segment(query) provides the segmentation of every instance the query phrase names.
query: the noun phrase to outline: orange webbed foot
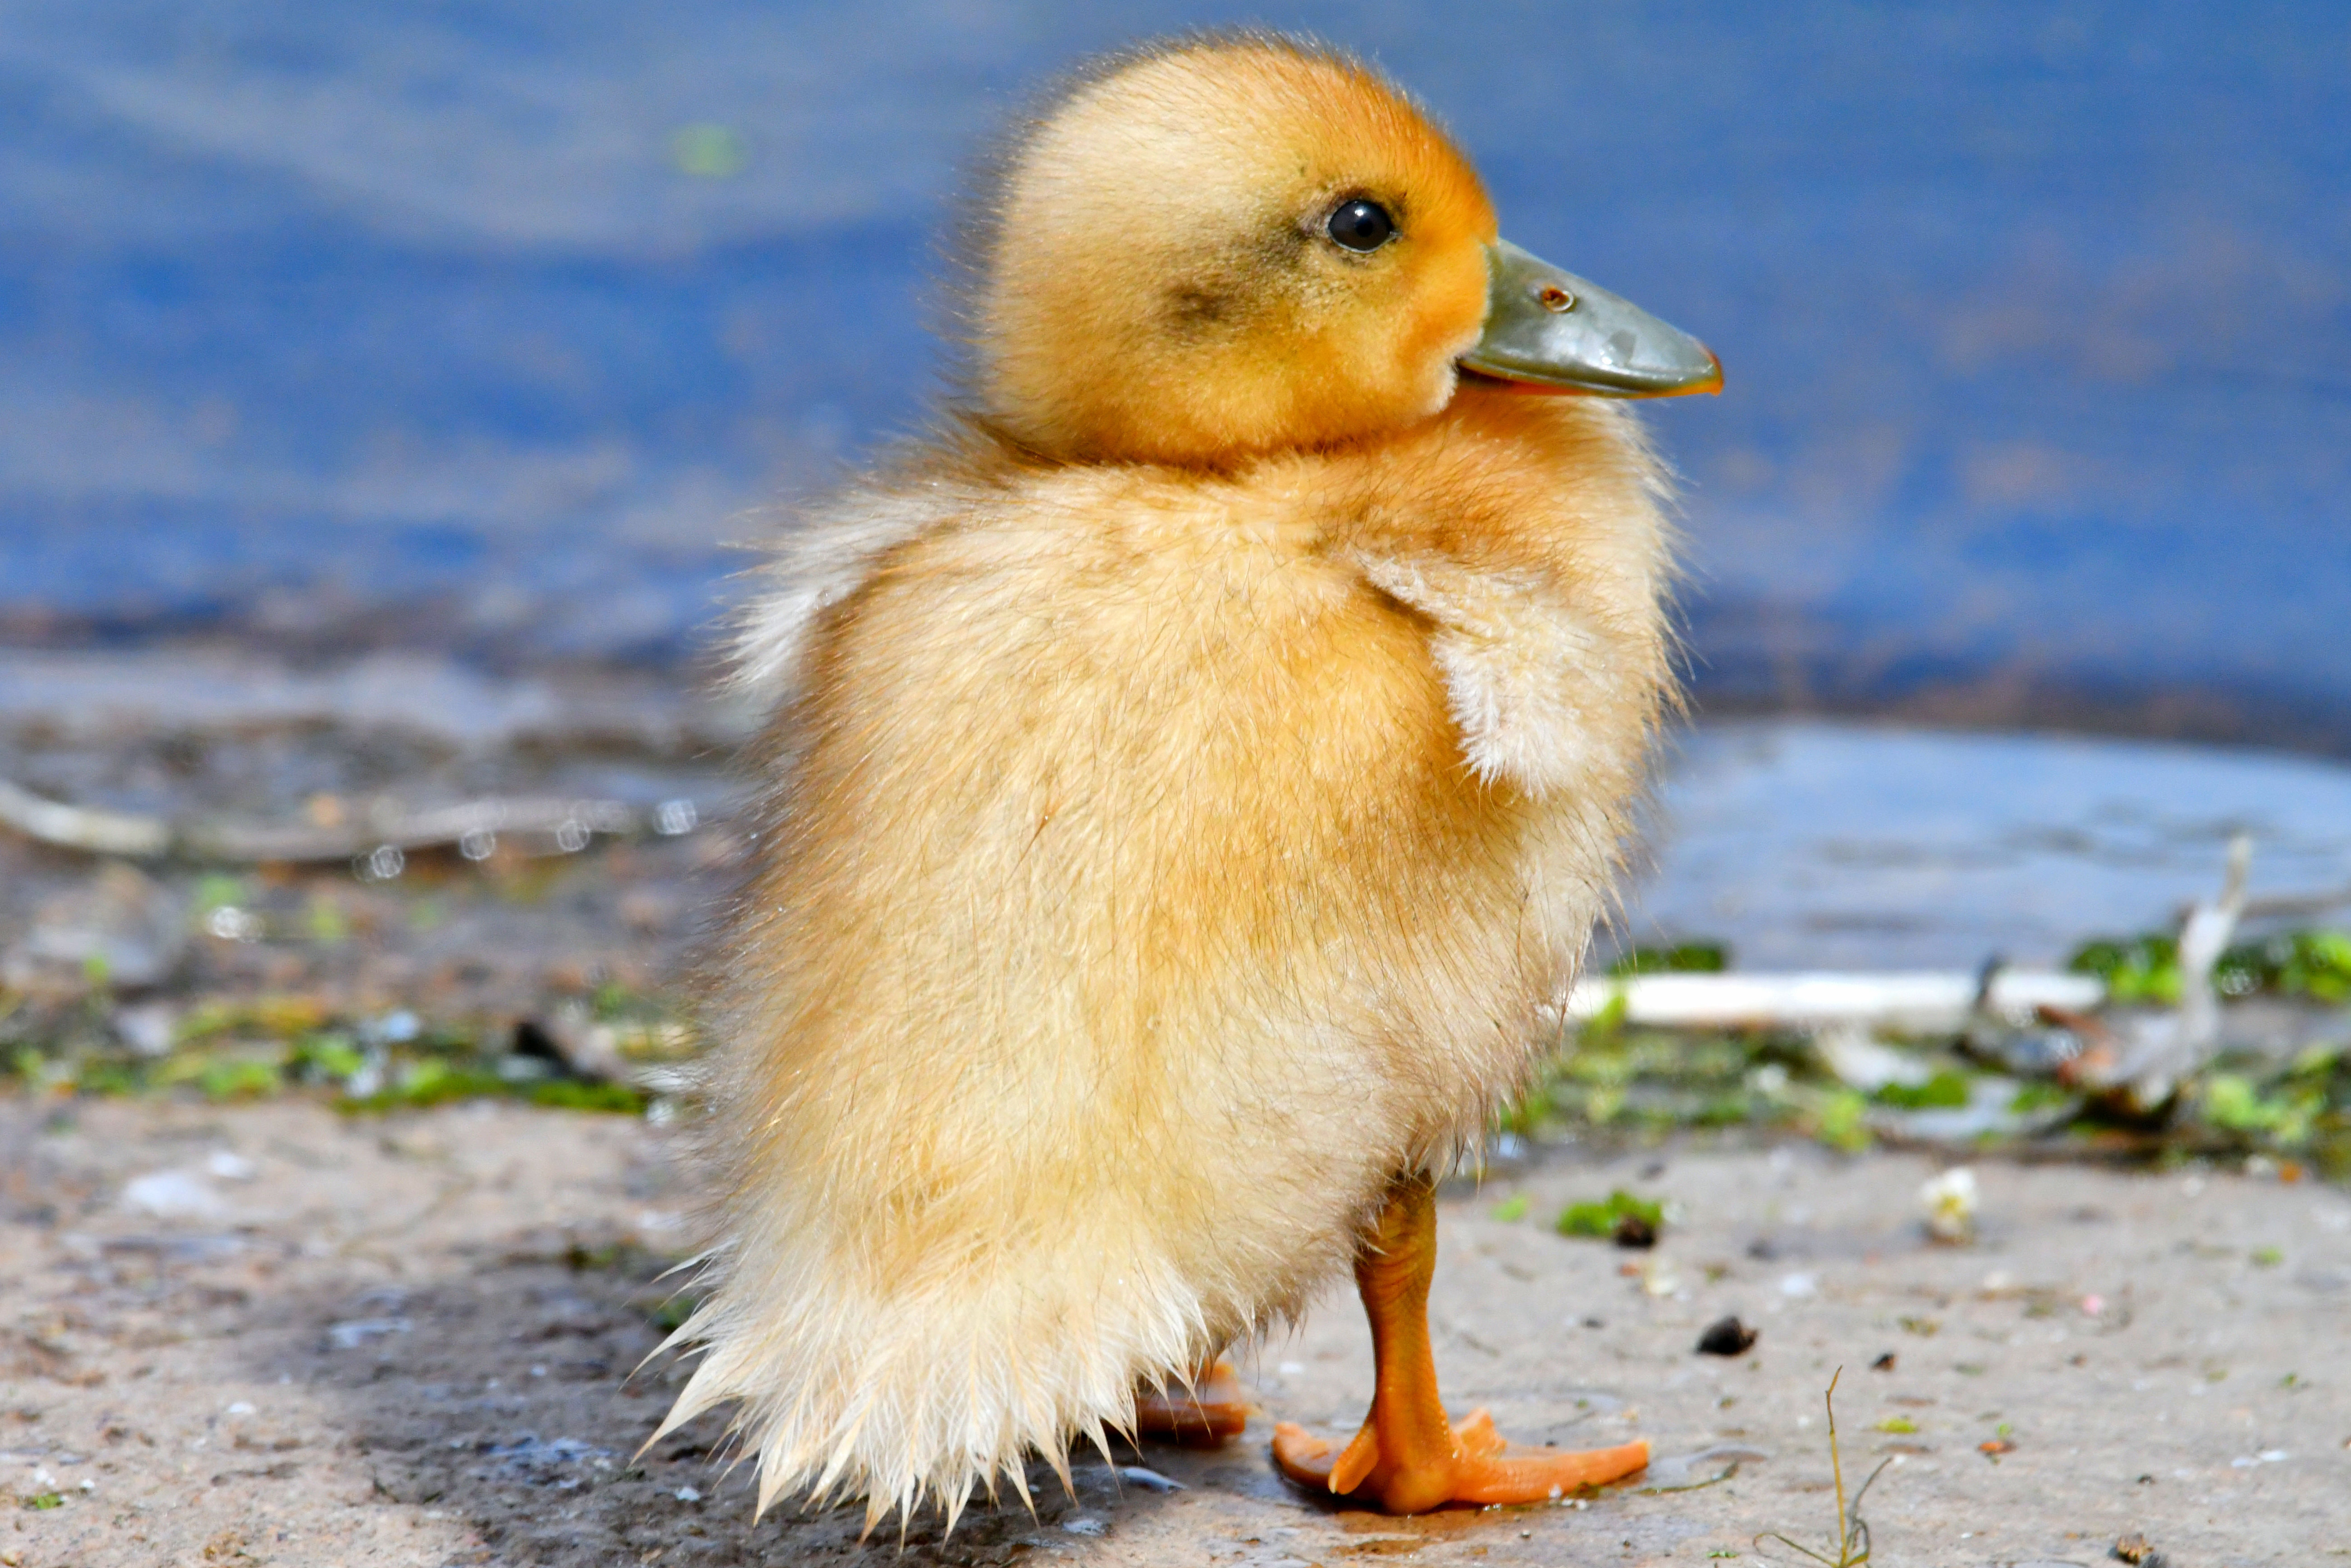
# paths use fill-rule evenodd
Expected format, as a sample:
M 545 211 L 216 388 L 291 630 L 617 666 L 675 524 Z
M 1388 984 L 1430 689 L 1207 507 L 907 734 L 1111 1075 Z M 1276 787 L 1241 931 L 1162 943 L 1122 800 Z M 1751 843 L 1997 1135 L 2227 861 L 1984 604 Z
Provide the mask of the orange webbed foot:
M 1418 1513 L 1452 1504 L 1481 1506 L 1542 1502 L 1635 1474 L 1648 1464 L 1648 1445 L 1642 1439 L 1610 1448 L 1579 1451 L 1520 1447 L 1506 1443 L 1483 1408 L 1455 1425 L 1440 1402 L 1426 1321 L 1426 1303 L 1436 1263 L 1435 1182 L 1423 1172 L 1395 1180 L 1355 1262 L 1358 1284 L 1372 1330 L 1376 1380 L 1371 1411 L 1357 1435 L 1340 1451 L 1291 1423 L 1277 1427 L 1273 1459 L 1290 1479 L 1395 1514 Z
M 1228 1361 L 1220 1358 L 1196 1376 L 1190 1391 L 1179 1386 L 1138 1390 L 1136 1401 L 1136 1436 L 1175 1442 L 1189 1447 L 1216 1447 L 1241 1434 L 1254 1406 Z
M 1538 1503 L 1624 1479 L 1646 1468 L 1650 1454 L 1646 1439 L 1593 1450 L 1562 1450 L 1509 1444 L 1495 1428 L 1489 1414 L 1481 1408 L 1451 1428 L 1451 1453 L 1428 1453 L 1386 1463 L 1374 1424 L 1368 1422 L 1343 1450 L 1289 1422 L 1278 1425 L 1272 1445 L 1275 1463 L 1295 1483 L 1356 1500 L 1389 1512 L 1418 1512 L 1450 1504 L 1479 1506 Z

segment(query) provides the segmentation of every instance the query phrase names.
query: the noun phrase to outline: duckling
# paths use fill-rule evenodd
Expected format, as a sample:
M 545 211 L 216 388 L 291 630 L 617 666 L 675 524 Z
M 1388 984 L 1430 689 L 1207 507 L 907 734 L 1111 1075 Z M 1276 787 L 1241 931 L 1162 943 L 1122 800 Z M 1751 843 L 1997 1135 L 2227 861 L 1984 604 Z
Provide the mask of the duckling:
M 1352 1267 L 1374 1333 L 1377 1388 L 1364 1429 L 1340 1451 L 1285 1424 L 1272 1457 L 1292 1479 L 1395 1511 L 1541 1499 L 1640 1469 L 1643 1443 L 1586 1454 L 1509 1449 L 1482 1413 L 1454 1425 L 1440 1404 L 1424 1313 L 1434 1260 L 1434 1183 L 1529 1078 L 1613 883 L 1651 737 L 1671 699 L 1665 476 L 1620 399 L 1719 389 L 1714 356 L 1630 304 L 1503 242 L 1474 168 L 1405 93 L 1354 59 L 1268 36 L 1142 47 L 1082 75 L 1005 158 L 970 303 L 971 387 L 945 430 L 802 518 L 742 627 L 739 678 L 771 706 L 765 822 L 731 936 L 709 1091 L 723 1187 L 705 1297 L 676 1337 L 703 1354 L 662 1430 L 732 1401 L 765 1508 L 783 1493 L 863 1496 L 869 1520 L 1025 1484 L 1031 1452 L 1061 1469 L 1074 1439 L 1174 1425 L 1221 1353 L 1301 1312 L 1320 1286 Z M 1200 1429 L 1230 1432 L 1228 1387 L 1193 1413 Z

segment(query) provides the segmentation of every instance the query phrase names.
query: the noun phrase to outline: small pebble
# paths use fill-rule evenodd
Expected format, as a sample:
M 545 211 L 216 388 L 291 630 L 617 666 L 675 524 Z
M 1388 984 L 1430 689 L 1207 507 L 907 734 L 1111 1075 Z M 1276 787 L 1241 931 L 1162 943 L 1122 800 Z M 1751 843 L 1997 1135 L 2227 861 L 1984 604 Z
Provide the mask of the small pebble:
M 1727 1316 L 1708 1326 L 1697 1343 L 1696 1353 L 1728 1357 L 1741 1354 L 1752 1346 L 1758 1336 L 1758 1331 L 1746 1327 L 1737 1316 Z
M 1152 1491 L 1163 1494 L 1186 1490 L 1183 1484 L 1155 1470 L 1142 1465 L 1120 1466 L 1117 1472 L 1121 1479 Z

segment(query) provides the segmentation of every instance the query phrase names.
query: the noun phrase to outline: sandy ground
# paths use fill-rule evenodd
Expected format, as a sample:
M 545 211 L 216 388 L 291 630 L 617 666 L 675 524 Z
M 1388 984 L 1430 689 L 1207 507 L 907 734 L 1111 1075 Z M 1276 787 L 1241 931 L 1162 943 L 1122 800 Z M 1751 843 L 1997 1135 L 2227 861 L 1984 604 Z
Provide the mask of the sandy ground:
M 2351 1195 L 2219 1172 L 2128 1175 L 2072 1166 L 1981 1167 L 1983 1237 L 1969 1249 L 1930 1246 L 1916 1221 L 1925 1159 L 1887 1154 L 1844 1160 L 1806 1146 L 1599 1153 L 1552 1148 L 1448 1200 L 1434 1311 L 1441 1368 L 1457 1405 L 1488 1404 L 1517 1436 L 1583 1445 L 1646 1434 L 1660 1458 L 1648 1484 L 1737 1473 L 1697 1490 L 1621 1490 L 1577 1503 L 1396 1521 L 1329 1506 L 1274 1479 L 1264 1452 L 1272 1416 L 1343 1433 L 1369 1393 L 1368 1339 L 1350 1297 L 1336 1289 L 1304 1326 L 1245 1359 L 1268 1416 L 1221 1452 L 1151 1448 L 1134 1472 L 1081 1463 L 1072 1500 L 1037 1466 L 1038 1511 L 981 1509 L 944 1539 L 935 1518 L 860 1549 L 855 1513 L 751 1518 L 747 1471 L 724 1467 L 720 1427 L 703 1423 L 633 1458 L 679 1379 L 674 1366 L 630 1373 L 657 1342 L 658 1268 L 687 1249 L 690 1189 L 645 1124 L 481 1103 L 390 1119 L 345 1120 L 312 1104 L 0 1104 L 0 1563 L 11 1568 L 162 1564 L 1329 1563 L 1395 1556 L 1429 1564 L 1756 1562 L 1755 1533 L 1780 1529 L 1818 1547 L 1834 1511 L 1820 1393 L 1837 1366 L 1847 1479 L 1892 1456 L 1866 1504 L 1881 1565 L 2100 1562 L 2119 1534 L 2142 1531 L 2173 1564 L 2314 1563 L 2351 1552 Z M 1670 1199 L 1678 1218 L 1649 1255 L 1555 1237 L 1541 1220 L 1616 1184 Z M 1730 1361 L 1692 1353 L 1703 1325 L 1733 1312 L 1761 1331 L 1754 1350 Z

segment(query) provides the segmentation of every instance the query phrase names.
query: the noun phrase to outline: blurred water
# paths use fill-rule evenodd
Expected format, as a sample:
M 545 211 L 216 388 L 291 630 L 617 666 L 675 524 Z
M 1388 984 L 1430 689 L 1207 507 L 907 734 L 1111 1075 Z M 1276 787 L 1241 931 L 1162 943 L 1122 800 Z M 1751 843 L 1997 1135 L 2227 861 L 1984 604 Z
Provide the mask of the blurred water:
M 2351 10 L 2331 4 L 2132 5 L 1994 0 L 1964 7 L 1773 5 L 570 5 L 18 0 L 0 24 L 0 636 L 72 641 L 191 625 L 492 653 L 675 658 L 726 596 L 748 507 L 826 478 L 842 456 L 917 420 L 935 372 L 925 281 L 960 157 L 1040 74 L 1133 36 L 1247 16 L 1370 51 L 1447 115 L 1486 169 L 1513 237 L 1707 337 L 1729 367 L 1729 392 L 1657 413 L 1688 481 L 1694 647 L 1709 692 L 1778 703 L 1886 699 L 1954 682 L 2116 695 L 2186 690 L 2333 725 L 2351 693 L 2343 497 L 2351 480 Z
M 2304 894 L 2351 889 L 2351 765 L 2273 753 L 2127 741 L 1970 735 L 1780 721 L 1708 725 L 1684 738 L 1657 803 L 1654 869 L 1636 882 L 1624 934 L 1645 943 L 1695 936 L 1729 940 L 1740 968 L 1885 967 L 1972 968 L 1995 955 L 2023 963 L 2059 963 L 2086 936 L 2170 929 L 2186 902 L 2218 893 L 2230 837 L 2242 831 L 2254 839 L 2252 893 Z

